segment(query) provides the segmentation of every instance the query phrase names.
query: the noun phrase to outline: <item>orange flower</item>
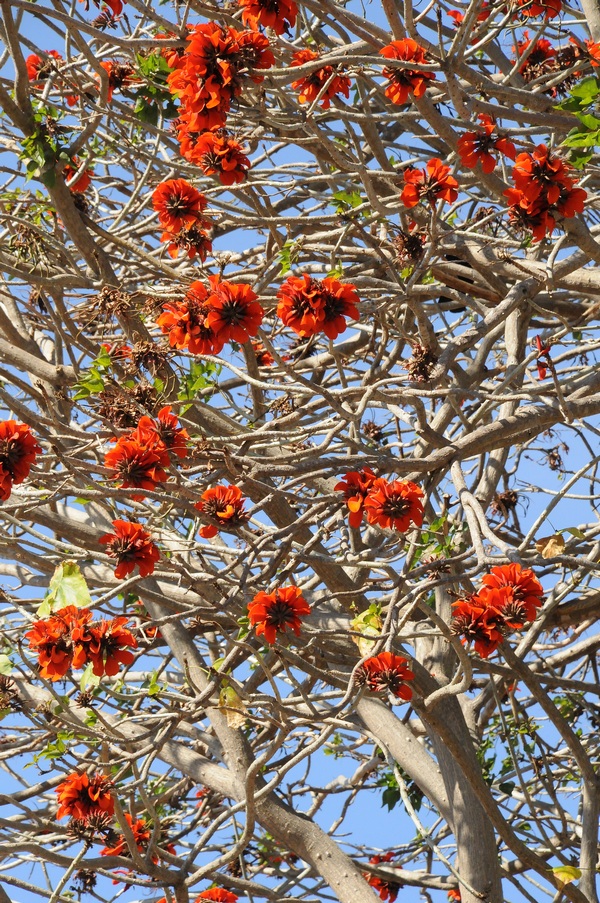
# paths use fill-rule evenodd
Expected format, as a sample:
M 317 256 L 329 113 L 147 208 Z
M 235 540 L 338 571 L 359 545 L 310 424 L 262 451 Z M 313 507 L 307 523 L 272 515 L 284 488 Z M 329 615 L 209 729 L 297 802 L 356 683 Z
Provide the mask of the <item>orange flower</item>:
M 320 106 L 324 109 L 330 109 L 331 99 L 341 93 L 348 99 L 352 80 L 344 74 L 344 67 L 325 65 L 306 76 L 293 82 L 291 86 L 293 90 L 299 90 L 299 100 L 301 104 L 313 102 L 319 95 L 323 87 L 327 85 L 319 102 Z M 307 48 L 293 53 L 291 64 L 293 68 L 320 58 L 320 54 Z
M 337 338 L 346 328 L 345 316 L 357 320 L 359 315 L 356 306 L 360 300 L 357 295 L 353 284 L 342 283 L 331 277 L 316 281 L 307 273 L 300 277 L 290 276 L 279 289 L 277 313 L 285 325 L 290 327 L 299 335 L 305 337 L 321 332 L 331 339 Z
M 196 138 L 188 153 L 183 153 L 190 161 L 196 163 L 202 170 L 205 175 L 217 175 L 222 184 L 228 186 L 243 182 L 251 165 L 249 160 L 243 151 L 242 146 L 238 141 L 220 130 L 216 132 L 205 132 Z
M 436 79 L 435 73 L 407 68 L 384 68 L 382 74 L 389 82 L 384 94 L 394 103 L 400 105 L 405 104 L 408 100 L 410 92 L 418 99 L 425 94 L 428 81 Z M 415 63 L 419 65 L 427 65 L 430 61 L 426 55 L 425 49 L 416 43 L 412 38 L 394 41 L 379 52 L 384 57 L 406 63 Z
M 370 468 L 365 467 L 359 471 L 346 473 L 341 481 L 335 485 L 334 491 L 340 491 L 344 492 L 345 501 L 350 513 L 348 519 L 351 527 L 358 527 L 362 524 L 364 509 L 364 503 L 370 490 L 377 478 Z
M 443 164 L 439 158 L 431 158 L 426 165 L 426 170 L 410 169 L 404 170 L 404 176 L 405 186 L 399 198 L 406 207 L 411 208 L 415 206 L 423 199 L 427 200 L 433 209 L 437 200 L 441 199 L 450 203 L 454 202 L 458 196 L 458 183 L 450 174 L 450 167 Z
M 222 888 L 214 887 L 206 890 L 199 894 L 194 903 L 198 903 L 205 900 L 212 901 L 212 903 L 236 903 L 239 897 L 235 894 Z
M 228 341 L 234 341 L 242 344 L 248 341 L 251 336 L 255 336 L 264 316 L 264 311 L 257 300 L 258 296 L 247 283 L 235 284 L 225 281 L 220 281 L 219 276 L 213 275 L 209 277 L 213 292 L 209 297 L 207 303 L 210 309 L 206 319 L 206 325 L 213 331 L 216 341 L 223 344 Z
M 13 484 L 21 484 L 28 476 L 32 465 L 35 461 L 37 456 L 42 450 L 33 435 L 28 425 L 12 420 L 0 421 L 0 500 L 7 500 L 11 493 Z
M 55 50 L 45 51 L 45 59 L 35 54 L 28 56 L 25 62 L 28 77 L 30 81 L 42 81 L 48 79 L 52 73 L 58 72 L 56 62 L 62 62 L 63 58 L 59 52 Z
M 81 667 L 83 663 L 80 659 L 74 664 L 73 632 L 79 636 L 88 635 L 88 626 L 93 616 L 88 608 L 79 609 L 72 605 L 64 607 L 48 618 L 36 621 L 25 635 L 31 648 L 37 652 L 40 675 L 45 678 L 54 681 L 62 679 L 72 666 Z
M 456 889 L 450 889 L 447 893 L 449 903 L 461 903 L 461 895 L 460 890 Z
M 132 435 L 142 443 L 155 447 L 162 446 L 182 459 L 187 458 L 187 442 L 190 438 L 186 429 L 180 428 L 178 418 L 171 411 L 171 406 L 165 406 L 158 413 L 155 420 L 146 415 L 141 417 Z
M 137 648 L 137 641 L 133 635 L 125 626 L 128 622 L 126 617 L 118 617 L 110 620 L 103 619 L 89 629 L 88 633 L 81 636 L 82 651 L 85 655 L 86 663 L 91 662 L 93 666 L 93 673 L 100 678 L 104 675 L 113 676 L 119 672 L 121 665 L 128 666 L 134 661 L 134 654 L 126 648 Z M 75 650 L 74 659 L 75 664 L 77 647 L 79 640 L 79 631 L 73 631 L 72 636 Z
M 483 598 L 477 594 L 473 594 L 467 599 L 461 599 L 452 604 L 453 614 L 451 625 L 452 632 L 463 637 L 463 642 L 474 642 L 475 651 L 483 658 L 487 658 L 496 650 L 503 640 L 502 621 L 500 614 L 496 609 L 488 606 Z
M 98 541 L 107 546 L 106 552 L 111 557 L 117 559 L 117 566 L 115 570 L 115 578 L 120 579 L 132 573 L 137 565 L 141 578 L 154 573 L 155 565 L 160 557 L 158 549 L 151 539 L 150 534 L 146 532 L 140 524 L 118 520 L 111 522 L 116 532 L 103 535 Z
M 110 780 L 98 772 L 90 778 L 87 773 L 80 774 L 76 772 L 68 776 L 55 790 L 58 795 L 59 808 L 55 816 L 57 820 L 67 815 L 86 822 L 90 816 L 97 813 L 114 814 L 114 802 L 110 792 L 114 786 Z
M 288 626 L 298 636 L 301 626 L 301 616 L 310 614 L 310 608 L 298 587 L 294 586 L 280 588 L 270 594 L 259 592 L 248 606 L 248 615 L 251 625 L 256 627 L 256 636 L 264 635 L 266 642 L 275 643 L 278 632 L 285 632 Z
M 383 901 L 390 901 L 390 903 L 395 903 L 399 891 L 403 885 L 385 878 L 381 878 L 373 874 L 367 872 L 362 874 L 367 882 L 378 894 Z M 369 864 L 376 864 L 392 862 L 396 854 L 389 852 L 383 855 L 375 855 L 369 859 Z
M 523 617 L 521 623 L 535 620 L 537 610 L 543 603 L 544 592 L 541 584 L 531 569 L 524 569 L 517 563 L 510 564 L 493 567 L 490 573 L 482 577 L 482 588 L 479 596 L 484 597 L 484 589 L 496 589 L 509 588 L 515 603 L 520 607 Z
M 134 838 L 138 852 L 145 853 L 151 838 L 151 831 L 145 820 L 138 819 L 134 822 L 133 818 L 129 813 L 125 813 L 125 818 L 129 826 Z M 124 834 L 118 834 L 111 846 L 106 846 L 100 851 L 100 855 L 105 856 L 130 856 L 129 852 Z M 153 861 L 157 862 L 159 857 L 153 858 Z
M 481 9 L 477 16 L 476 22 L 481 22 L 487 20 L 491 14 L 491 10 L 488 1 L 484 0 L 481 6 Z M 458 28 L 462 23 L 466 14 L 458 10 L 448 10 L 447 15 L 453 19 L 455 27 Z
M 529 18 L 544 15 L 546 19 L 551 19 L 559 15 L 562 9 L 562 0 L 517 0 L 520 14 L 525 17 Z
M 113 478 L 121 480 L 120 487 L 141 489 L 153 491 L 158 484 L 168 480 L 168 475 L 163 468 L 169 464 L 169 457 L 162 443 L 156 442 L 150 445 L 142 442 L 134 433 L 120 437 L 116 442 L 115 447 L 106 453 L 104 461 L 106 467 L 115 471 Z
M 275 359 L 268 350 L 264 347 L 263 343 L 257 341 L 251 343 L 256 357 L 257 367 L 267 367 L 271 366 L 275 363 Z
M 171 233 L 176 233 L 187 227 L 200 224 L 203 228 L 210 224 L 201 215 L 207 205 L 206 197 L 184 179 L 173 179 L 161 183 L 154 191 L 152 197 L 152 203 L 155 210 L 158 214 L 161 226 Z
M 220 529 L 235 530 L 247 521 L 248 517 L 244 510 L 245 499 L 240 489 L 236 486 L 219 485 L 205 491 L 201 497 L 201 501 L 195 504 L 195 508 L 214 521 L 216 521 L 216 525 L 207 525 L 200 528 L 200 535 L 204 538 L 214 537 Z
M 167 251 L 172 258 L 176 258 L 180 251 L 184 251 L 188 258 L 192 259 L 197 256 L 201 262 L 205 261 L 207 256 L 212 250 L 212 242 L 207 232 L 195 225 L 182 228 L 178 233 L 164 232 L 161 236 L 161 242 L 168 243 Z
M 512 173 L 515 186 L 522 194 L 526 201 L 530 203 L 540 198 L 549 205 L 556 203 L 560 196 L 561 186 L 568 189 L 572 187 L 573 182 L 569 177 L 570 167 L 556 156 L 551 154 L 545 144 L 538 145 L 533 153 L 522 153 L 517 156 Z
M 421 526 L 423 518 L 423 490 L 412 482 L 399 480 L 391 482 L 380 478 L 375 480 L 369 490 L 364 506 L 368 523 L 378 525 L 385 528 L 391 528 L 403 533 L 410 529 L 411 524 L 417 527 Z
M 463 165 L 470 169 L 475 168 L 480 161 L 483 173 L 491 173 L 496 165 L 496 159 L 490 151 L 496 149 L 511 159 L 515 161 L 516 152 L 514 144 L 506 138 L 499 135 L 494 135 L 496 124 L 494 120 L 486 114 L 479 114 L 478 118 L 481 123 L 482 132 L 468 132 L 461 136 L 458 142 L 458 151 Z
M 296 20 L 298 9 L 294 0 L 238 0 L 238 4 L 242 9 L 242 22 L 254 29 L 259 25 L 272 28 L 276 34 L 280 35 L 294 27 Z
M 68 185 L 69 189 L 73 192 L 84 192 L 91 186 L 91 175 L 90 171 L 86 169 L 79 175 L 75 181 Z M 79 169 L 81 162 L 77 157 L 73 157 L 72 164 L 66 164 L 63 169 L 63 176 L 65 181 L 69 183 Z
M 130 85 L 138 81 L 135 77 L 134 72 L 134 67 L 129 63 L 125 63 L 118 60 L 100 61 L 100 65 L 105 71 L 108 78 L 108 85 L 107 102 L 111 102 L 114 91 Z
M 383 652 L 378 655 L 367 659 L 359 668 L 356 674 L 356 681 L 360 684 L 366 684 L 369 690 L 373 692 L 390 692 L 395 696 L 407 701 L 413 697 L 412 689 L 404 683 L 414 679 L 414 673 L 406 667 L 407 659 L 389 652 Z
M 164 304 L 163 313 L 157 318 L 157 324 L 164 334 L 168 334 L 170 346 L 179 349 L 186 349 L 193 354 L 218 354 L 224 348 L 224 343 L 217 339 L 213 331 L 207 324 L 207 318 L 211 308 L 208 302 L 209 294 L 207 289 L 202 282 L 198 281 L 192 283 L 182 301 Z
M 246 70 L 269 69 L 275 62 L 275 58 L 271 49 L 269 40 L 266 36 L 255 30 L 243 32 L 236 32 L 236 39 L 239 47 L 236 59 L 239 74 L 248 74 L 254 83 L 261 83 L 265 77 L 256 73 L 251 74 Z

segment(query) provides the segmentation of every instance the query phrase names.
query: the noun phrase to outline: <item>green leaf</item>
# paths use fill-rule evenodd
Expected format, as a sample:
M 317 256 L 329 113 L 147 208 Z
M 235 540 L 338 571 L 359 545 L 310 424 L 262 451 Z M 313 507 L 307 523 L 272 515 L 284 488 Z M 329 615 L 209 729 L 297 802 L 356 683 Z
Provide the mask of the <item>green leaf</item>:
M 0 675 L 9 675 L 13 669 L 13 665 L 11 661 L 8 656 L 4 654 L 0 654 Z
M 299 255 L 299 249 L 296 243 L 288 238 L 279 252 L 279 259 L 281 268 L 280 275 L 285 275 L 290 271 L 292 266 L 296 263 Z
M 512 781 L 507 782 L 503 782 L 498 785 L 498 789 L 503 793 L 510 796 L 515 788 L 516 784 Z
M 573 527 L 568 527 L 558 532 L 567 532 L 576 537 L 583 540 L 586 538 L 584 533 L 580 529 Z
M 338 215 L 345 213 L 360 206 L 364 203 L 363 199 L 358 191 L 349 191 L 341 190 L 333 193 L 332 197 L 338 203 L 334 205 Z
M 37 612 L 38 617 L 46 617 L 52 613 L 69 605 L 73 605 L 77 607 L 88 607 L 92 605 L 92 601 L 86 581 L 82 575 L 79 567 L 75 561 L 67 560 L 58 565 L 50 581 L 48 592 Z
M 100 683 L 100 677 L 93 673 L 93 662 L 88 662 L 80 680 L 80 689 L 83 694 L 88 687 L 97 687 Z

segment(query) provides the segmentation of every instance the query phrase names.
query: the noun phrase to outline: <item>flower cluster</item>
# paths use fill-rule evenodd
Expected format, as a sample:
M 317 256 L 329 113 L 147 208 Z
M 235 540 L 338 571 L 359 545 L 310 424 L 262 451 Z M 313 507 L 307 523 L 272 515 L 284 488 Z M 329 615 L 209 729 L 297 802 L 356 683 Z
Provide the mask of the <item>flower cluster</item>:
M 115 570 L 115 577 L 120 580 L 132 573 L 137 565 L 141 577 L 148 576 L 154 572 L 155 565 L 160 557 L 158 549 L 149 535 L 140 524 L 116 520 L 111 523 L 115 532 L 103 535 L 98 541 L 106 546 L 106 551 L 109 556 L 117 560 L 117 566 Z
M 460 599 L 452 605 L 454 610 L 451 628 L 454 633 L 463 637 L 463 642 L 473 642 L 475 649 L 483 659 L 489 657 L 498 647 L 505 636 L 516 630 L 520 630 L 525 624 L 535 619 L 537 610 L 543 604 L 543 587 L 530 569 L 523 570 L 519 564 L 512 564 L 493 567 L 491 572 L 483 577 L 480 590 L 466 599 Z
M 245 499 L 240 489 L 236 486 L 219 485 L 205 491 L 201 496 L 201 500 L 194 507 L 201 512 L 214 523 L 200 528 L 200 535 L 204 538 L 210 538 L 216 535 L 220 529 L 234 530 L 246 523 L 248 516 L 244 510 Z
M 349 511 L 349 524 L 354 527 L 359 527 L 365 514 L 369 524 L 375 524 L 385 528 L 390 528 L 405 533 L 413 523 L 416 527 L 421 526 L 423 518 L 423 492 L 414 482 L 398 480 L 390 482 L 383 478 L 377 478 L 371 470 L 365 467 L 359 471 L 346 473 L 341 481 L 336 484 L 334 491 L 344 492 L 345 501 Z
M 180 248 L 184 250 L 190 259 L 197 255 L 202 262 L 213 248 L 207 231 L 212 225 L 210 220 L 202 215 L 207 205 L 206 197 L 184 179 L 173 179 L 161 183 L 154 191 L 152 197 L 153 206 L 159 217 L 159 221 L 164 230 L 160 240 L 168 245 L 168 252 L 172 257 L 176 257 Z
M 242 9 L 242 22 L 255 31 L 260 26 L 273 29 L 278 36 L 294 27 L 298 13 L 298 9 L 294 0 L 238 0 L 238 4 Z
M 136 77 L 134 68 L 131 63 L 118 60 L 105 60 L 99 64 L 106 74 L 108 81 L 107 102 L 111 101 L 115 90 L 130 86 L 138 81 Z
M 63 61 L 61 54 L 55 50 L 50 50 L 45 52 L 45 59 L 36 54 L 32 54 L 25 60 L 27 74 L 30 82 L 44 82 L 51 77 L 57 74 L 59 70 L 59 63 Z M 66 99 L 68 106 L 74 106 L 79 99 L 77 95 L 67 95 Z M 60 78 L 56 78 L 56 85 L 61 90 L 64 86 L 64 81 Z M 35 90 L 42 90 L 44 86 L 39 86 L 35 85 Z
M 35 461 L 37 456 L 42 450 L 33 435 L 28 425 L 11 420 L 0 422 L 0 500 L 4 501 L 8 499 L 11 493 L 13 485 L 22 483 L 28 476 L 32 465 Z
M 294 330 L 299 336 L 308 337 L 321 332 L 333 340 L 345 331 L 347 324 L 345 318 L 358 319 L 357 305 L 360 301 L 353 284 L 343 283 L 332 277 L 327 277 L 322 280 L 313 279 L 310 275 L 305 274 L 299 277 L 290 276 L 279 289 L 277 314 L 286 326 Z
M 219 354 L 227 341 L 244 343 L 256 334 L 264 315 L 264 311 L 250 285 L 244 283 L 236 284 L 220 280 L 217 275 L 209 276 L 211 291 L 200 281 L 193 282 L 182 301 L 166 303 L 156 323 L 168 336 L 171 348 L 185 349 L 194 354 Z
M 439 158 L 432 158 L 427 162 L 425 170 L 410 168 L 405 169 L 403 174 L 405 185 L 400 196 L 402 203 L 408 208 L 414 207 L 422 200 L 427 200 L 433 209 L 437 200 L 441 199 L 450 203 L 454 202 L 458 196 L 458 183 L 454 177 L 450 175 L 451 168 L 443 163 Z
M 319 104 L 324 109 L 329 109 L 332 99 L 340 93 L 348 99 L 351 85 L 351 79 L 344 74 L 344 68 L 340 66 L 324 65 L 304 77 L 292 82 L 291 89 L 299 91 L 299 102 L 310 104 L 320 96 Z M 319 59 L 321 54 L 309 48 L 293 53 L 291 64 L 294 68 Z
M 257 636 L 263 635 L 268 643 L 275 643 L 278 632 L 285 632 L 288 626 L 298 636 L 301 626 L 301 617 L 310 614 L 310 607 L 304 598 L 300 589 L 296 586 L 280 587 L 272 593 L 259 592 L 248 606 L 248 616 L 251 625 L 255 627 Z
M 491 152 L 496 149 L 514 161 L 516 156 L 516 152 L 514 144 L 506 138 L 496 133 L 496 123 L 488 114 L 479 114 L 480 130 L 476 132 L 468 132 L 461 136 L 458 142 L 458 151 L 462 164 L 469 169 L 473 169 L 480 163 L 484 173 L 490 173 L 496 168 L 496 158 Z
M 217 174 L 223 184 L 229 185 L 244 179 L 249 163 L 238 142 L 222 131 L 233 99 L 241 93 L 244 78 L 253 70 L 269 68 L 274 62 L 268 39 L 257 31 L 238 31 L 231 27 L 224 27 L 215 22 L 195 25 L 190 31 L 186 53 L 172 59 L 176 69 L 167 77 L 170 90 L 180 101 L 179 117 L 175 125 L 183 157 L 200 167 L 205 174 Z M 262 76 L 254 74 L 250 78 L 257 83 L 262 80 Z
M 555 227 L 555 217 L 559 215 L 568 218 L 582 212 L 587 194 L 584 189 L 576 187 L 570 175 L 571 167 L 557 156 L 550 153 L 545 144 L 537 145 L 534 153 L 522 153 L 517 156 L 512 174 L 515 187 L 507 189 L 504 193 L 509 202 L 509 213 L 511 221 L 519 227 L 531 229 L 534 240 L 542 240 L 546 234 L 551 234 Z
M 558 48 L 553 46 L 550 41 L 544 38 L 540 38 L 534 42 L 529 38 L 529 32 L 525 29 L 522 40 L 517 41 L 517 47 L 513 46 L 513 51 L 517 51 L 520 58 L 519 73 L 527 83 L 543 78 L 547 79 L 551 78 L 554 83 L 542 89 L 544 93 L 554 98 L 564 94 L 581 78 L 581 71 L 576 70 L 564 75 L 560 83 L 556 83 L 556 74 L 572 69 L 577 63 L 585 61 L 588 55 L 581 45 L 571 37 L 567 45 Z M 592 65 L 597 65 L 590 54 L 589 60 Z M 586 42 L 588 53 L 590 53 L 590 43 Z
M 70 668 L 81 669 L 91 662 L 94 675 L 100 677 L 104 675 L 113 676 L 117 674 L 121 665 L 127 666 L 133 662 L 134 656 L 128 649 L 137 647 L 137 640 L 127 628 L 127 617 L 121 617 L 93 622 L 91 610 L 84 608 L 78 608 L 71 605 L 61 609 L 46 619 L 36 621 L 25 635 L 31 648 L 37 652 L 41 676 L 54 681 L 63 678 Z
M 385 95 L 394 103 L 400 105 L 407 103 L 410 94 L 419 99 L 426 93 L 428 82 L 435 79 L 435 74 L 429 71 L 407 68 L 396 67 L 383 69 L 383 76 L 387 78 L 389 83 L 385 90 Z M 380 54 L 388 59 L 395 60 L 405 64 L 427 65 L 431 61 L 427 58 L 425 49 L 412 39 L 408 38 L 394 41 L 381 50 Z
M 86 823 L 95 816 L 99 815 L 110 816 L 114 815 L 114 801 L 111 794 L 113 787 L 112 782 L 100 773 L 96 773 L 90 777 L 87 773 L 74 772 L 56 787 L 55 791 L 58 796 L 59 808 L 55 816 L 58 821 L 66 815 Z
M 378 693 L 387 692 L 406 701 L 412 698 L 412 689 L 406 685 L 406 681 L 414 680 L 414 673 L 406 667 L 407 659 L 389 652 L 383 652 L 367 659 L 359 666 L 355 675 L 355 682 L 360 685 L 365 684 L 370 691 Z
M 382 878 L 366 871 L 363 875 L 367 882 L 376 892 L 382 901 L 389 901 L 389 903 L 394 903 L 397 898 L 399 890 L 404 886 L 401 883 Z M 395 858 L 396 854 L 391 851 L 385 854 L 379 854 L 375 855 L 369 859 L 369 864 L 377 865 L 381 863 L 391 863 Z
M 155 420 L 147 415 L 141 417 L 136 428 L 115 440 L 115 447 L 105 454 L 105 465 L 114 471 L 114 479 L 121 479 L 120 488 L 133 488 L 153 491 L 158 484 L 168 480 L 168 475 L 164 469 L 170 463 L 169 452 L 173 452 L 178 458 L 185 458 L 187 454 L 186 441 L 189 437 L 187 431 L 179 427 L 177 417 L 171 413 L 171 409 L 169 405 L 160 410 Z
M 238 896 L 234 893 L 218 887 L 212 887 L 200 893 L 193 903 L 200 903 L 200 901 L 210 901 L 210 903 L 236 903 Z

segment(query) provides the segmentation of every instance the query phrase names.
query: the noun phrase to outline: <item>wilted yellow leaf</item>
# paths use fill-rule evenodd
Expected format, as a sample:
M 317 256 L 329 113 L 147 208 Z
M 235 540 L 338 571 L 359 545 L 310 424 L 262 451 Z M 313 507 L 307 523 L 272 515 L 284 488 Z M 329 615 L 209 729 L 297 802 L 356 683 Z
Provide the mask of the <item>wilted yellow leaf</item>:
M 562 535 L 557 533 L 551 536 L 540 539 L 535 542 L 535 547 L 544 559 L 549 559 L 554 557 L 563 553 L 565 546 L 565 541 Z
M 353 641 L 357 644 L 362 658 L 370 652 L 380 634 L 382 626 L 382 622 L 379 608 L 376 604 L 372 604 L 367 610 L 359 615 L 350 622 L 352 630 L 364 635 L 362 636 L 352 636 Z M 367 639 L 372 636 L 375 639 Z
M 243 701 L 232 686 L 226 686 L 221 689 L 219 696 L 219 710 L 224 712 L 229 726 L 236 729 L 245 725 L 247 709 Z
M 574 866 L 560 866 L 552 869 L 557 888 L 560 890 L 568 884 L 580 879 L 582 874 L 581 870 Z

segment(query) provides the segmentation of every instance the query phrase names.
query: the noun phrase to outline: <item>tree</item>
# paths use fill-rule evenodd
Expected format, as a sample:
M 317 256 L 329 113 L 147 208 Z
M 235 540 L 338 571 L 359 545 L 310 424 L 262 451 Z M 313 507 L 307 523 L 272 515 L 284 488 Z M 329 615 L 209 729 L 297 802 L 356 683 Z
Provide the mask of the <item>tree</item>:
M 600 246 L 595 201 L 600 13 L 595 0 L 584 0 L 584 13 L 560 0 L 412 4 L 277 0 L 148 4 L 103 0 L 99 8 L 5 0 L 1 7 L 3 160 L 0 332 L 0 572 L 4 577 L 0 692 L 3 787 L 0 900 L 137 899 L 231 903 L 240 898 L 372 903 L 373 899 L 598 902 L 598 569 L 597 447 L 600 382 L 597 366 Z

